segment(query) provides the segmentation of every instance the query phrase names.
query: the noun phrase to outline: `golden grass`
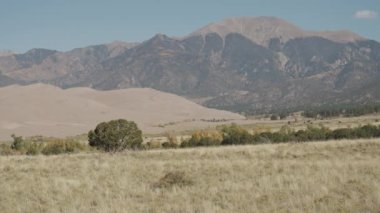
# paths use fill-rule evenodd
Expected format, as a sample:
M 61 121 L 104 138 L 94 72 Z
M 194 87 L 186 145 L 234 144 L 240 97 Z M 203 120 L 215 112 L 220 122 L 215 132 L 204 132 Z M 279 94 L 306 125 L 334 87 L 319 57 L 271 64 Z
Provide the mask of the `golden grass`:
M 30 212 L 238 212 L 380 212 L 380 139 L 367 140 L 273 145 L 241 146 L 171 150 L 158 150 L 135 152 L 126 152 L 112 155 L 99 153 L 50 156 L 0 156 L 0 211 L 5 213 Z M 156 188 L 160 181 L 165 183 Z

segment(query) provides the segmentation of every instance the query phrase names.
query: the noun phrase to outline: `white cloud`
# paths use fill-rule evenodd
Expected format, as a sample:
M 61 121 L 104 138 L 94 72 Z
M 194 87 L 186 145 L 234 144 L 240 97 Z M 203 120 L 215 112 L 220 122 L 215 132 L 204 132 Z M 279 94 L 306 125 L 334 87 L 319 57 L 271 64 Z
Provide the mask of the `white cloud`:
M 378 17 L 378 13 L 374 11 L 368 10 L 360 10 L 356 12 L 354 16 L 356 17 L 354 18 L 361 19 L 374 19 Z

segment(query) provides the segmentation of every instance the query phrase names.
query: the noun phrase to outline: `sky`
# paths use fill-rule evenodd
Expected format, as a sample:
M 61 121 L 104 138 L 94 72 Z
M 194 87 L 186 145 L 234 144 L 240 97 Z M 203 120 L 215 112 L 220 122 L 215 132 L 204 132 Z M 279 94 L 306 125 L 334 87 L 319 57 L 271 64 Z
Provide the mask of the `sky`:
M 18 52 L 24 52 L 33 48 L 44 48 L 65 51 L 75 48 L 98 44 L 107 43 L 117 40 L 131 42 L 138 42 L 146 40 L 158 33 L 174 36 L 184 36 L 207 24 L 220 21 L 228 17 L 251 16 L 273 16 L 284 19 L 308 30 L 332 30 L 347 29 L 374 40 L 380 41 L 380 0 L 134 0 L 0 0 L 0 50 L 10 50 Z

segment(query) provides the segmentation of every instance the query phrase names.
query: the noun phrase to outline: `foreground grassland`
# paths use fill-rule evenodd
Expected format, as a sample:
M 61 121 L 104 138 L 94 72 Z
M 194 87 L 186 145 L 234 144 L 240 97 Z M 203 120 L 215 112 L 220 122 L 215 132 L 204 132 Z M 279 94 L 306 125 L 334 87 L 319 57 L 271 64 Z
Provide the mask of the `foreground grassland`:
M 235 146 L 171 150 L 160 150 L 129 152 L 114 154 L 97 153 L 50 156 L 0 156 L 0 212 L 16 212 L 379 212 L 380 206 L 380 139 L 373 140 L 337 141 L 310 143 L 246 146 Z

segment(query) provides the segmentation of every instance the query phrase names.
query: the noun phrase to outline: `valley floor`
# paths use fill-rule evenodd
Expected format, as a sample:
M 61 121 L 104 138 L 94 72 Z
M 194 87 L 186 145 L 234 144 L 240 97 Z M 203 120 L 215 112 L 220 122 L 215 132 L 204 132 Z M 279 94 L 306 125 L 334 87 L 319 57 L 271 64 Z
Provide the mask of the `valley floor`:
M 99 153 L 50 156 L 0 156 L 0 212 L 167 212 L 377 212 L 380 208 L 380 139 L 373 140 L 337 141 L 310 143 L 245 146 L 229 146 L 225 147 L 127 152 L 116 154 L 105 154 Z

